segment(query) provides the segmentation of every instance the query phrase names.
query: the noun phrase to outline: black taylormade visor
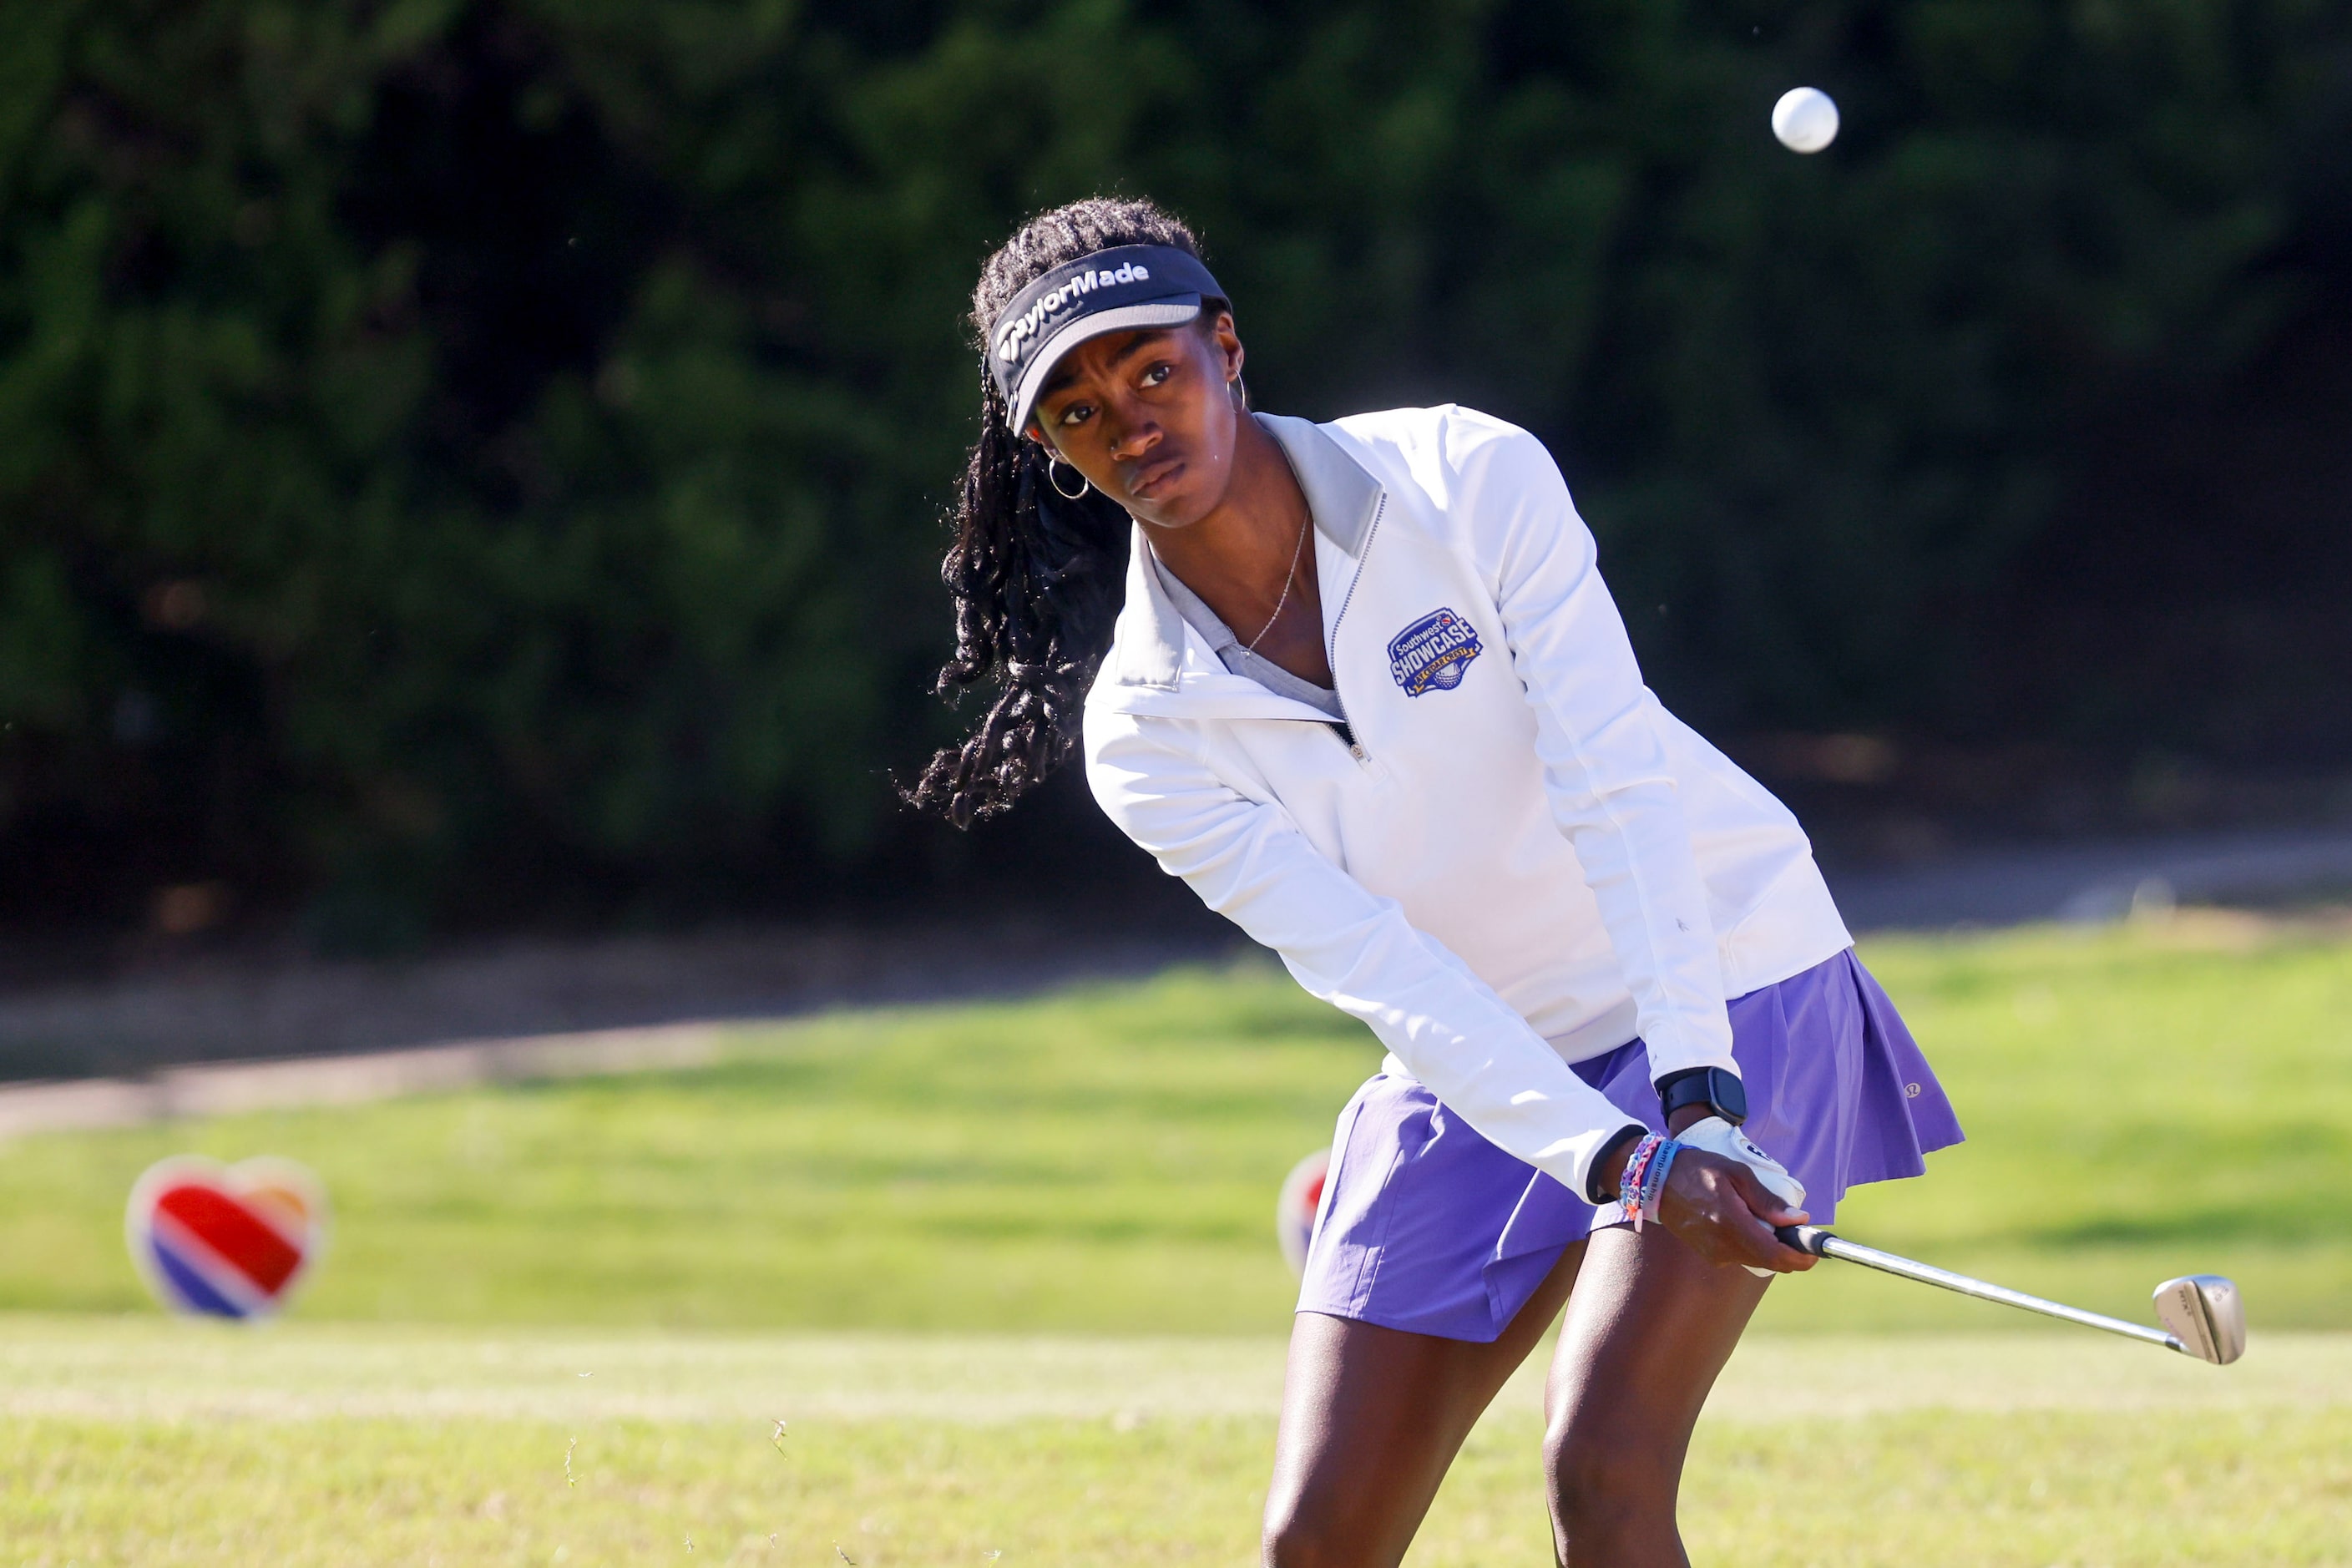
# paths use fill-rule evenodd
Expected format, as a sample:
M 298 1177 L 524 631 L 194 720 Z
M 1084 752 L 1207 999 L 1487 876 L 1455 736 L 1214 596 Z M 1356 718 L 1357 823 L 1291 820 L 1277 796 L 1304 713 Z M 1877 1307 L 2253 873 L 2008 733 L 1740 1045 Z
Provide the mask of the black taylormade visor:
M 992 322 L 984 357 L 1011 412 L 1012 429 L 1024 429 L 1041 388 L 1060 359 L 1079 343 L 1108 332 L 1176 326 L 1194 320 L 1204 299 L 1225 299 L 1224 292 L 1199 258 L 1173 247 L 1134 245 L 1104 249 L 1052 270 L 1024 288 Z

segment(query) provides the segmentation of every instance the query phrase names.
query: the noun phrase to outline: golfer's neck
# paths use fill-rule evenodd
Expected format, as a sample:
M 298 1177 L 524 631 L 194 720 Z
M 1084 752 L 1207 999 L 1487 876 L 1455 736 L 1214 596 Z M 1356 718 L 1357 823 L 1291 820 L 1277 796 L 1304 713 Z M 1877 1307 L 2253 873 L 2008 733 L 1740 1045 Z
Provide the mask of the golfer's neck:
M 1178 530 L 1145 526 L 1155 554 L 1178 578 L 1223 615 L 1228 601 L 1240 610 L 1256 605 L 1261 616 L 1269 610 L 1297 560 L 1302 577 L 1312 578 L 1311 551 L 1302 560 L 1298 547 L 1309 515 L 1307 499 L 1278 445 L 1245 413 L 1238 417 L 1234 437 L 1232 479 L 1217 506 L 1193 524 Z

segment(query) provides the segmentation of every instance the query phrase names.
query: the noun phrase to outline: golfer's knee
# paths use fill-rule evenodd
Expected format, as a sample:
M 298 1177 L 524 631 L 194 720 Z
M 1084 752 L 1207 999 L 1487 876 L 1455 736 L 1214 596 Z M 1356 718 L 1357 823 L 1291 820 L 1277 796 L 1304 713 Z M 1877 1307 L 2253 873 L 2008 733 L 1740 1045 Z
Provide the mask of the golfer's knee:
M 1681 1458 L 1675 1445 L 1645 1439 L 1642 1434 L 1570 1425 L 1551 1429 L 1546 1443 L 1547 1469 L 1556 1517 L 1571 1537 L 1608 1536 L 1622 1526 L 1672 1519 Z
M 1348 1543 L 1333 1527 L 1288 1512 L 1283 1516 L 1265 1515 L 1265 1537 L 1261 1547 L 1266 1568 L 1342 1568 L 1348 1562 Z
M 1298 1506 L 1276 1507 L 1268 1509 L 1262 1539 L 1262 1559 L 1265 1568 L 1349 1568 L 1360 1560 L 1359 1546 L 1345 1528 L 1345 1516 L 1339 1511 Z

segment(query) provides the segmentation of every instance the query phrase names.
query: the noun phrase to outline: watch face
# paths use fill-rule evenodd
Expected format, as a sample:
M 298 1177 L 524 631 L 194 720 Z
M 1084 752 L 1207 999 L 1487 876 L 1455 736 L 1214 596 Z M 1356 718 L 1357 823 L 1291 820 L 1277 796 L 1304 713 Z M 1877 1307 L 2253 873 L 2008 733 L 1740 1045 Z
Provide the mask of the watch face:
M 1678 1075 L 1662 1096 L 1662 1107 L 1666 1116 L 1689 1106 L 1704 1105 L 1720 1118 L 1736 1126 L 1745 1121 L 1748 1111 L 1743 1083 L 1737 1074 L 1722 1068 L 1711 1068 Z
M 1743 1082 L 1736 1076 L 1721 1069 L 1712 1069 L 1709 1076 L 1709 1087 L 1714 1106 L 1727 1120 L 1736 1124 L 1744 1121 L 1747 1116 L 1747 1104 Z

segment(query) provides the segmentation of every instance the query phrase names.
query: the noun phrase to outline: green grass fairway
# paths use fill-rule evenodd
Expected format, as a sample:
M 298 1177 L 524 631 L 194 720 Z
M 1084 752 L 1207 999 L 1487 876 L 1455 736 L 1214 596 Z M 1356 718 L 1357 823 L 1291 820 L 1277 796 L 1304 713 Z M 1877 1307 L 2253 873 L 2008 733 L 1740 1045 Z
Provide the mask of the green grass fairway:
M 931 1565 L 1250 1562 L 1280 1382 L 1278 1338 L 1026 1339 L 979 1336 L 697 1336 L 288 1324 L 261 1333 L 135 1319 L 0 1319 L 0 1538 L 21 1564 L 695 1563 Z M 1757 1336 L 1741 1349 L 1711 1405 L 1694 1455 L 1687 1534 L 1698 1561 L 1753 1564 L 2307 1564 L 2352 1563 L 2352 1335 L 2265 1335 L 2230 1370 L 2084 1336 Z M 1549 1561 L 1539 1483 L 1538 1381 L 1532 1367 L 1505 1393 L 1449 1480 L 1411 1562 L 1423 1567 Z
M 1272 1438 L 1290 1284 L 1269 1237 L 1275 1187 L 1379 1056 L 1367 1036 L 1255 963 L 1017 1004 L 860 1015 L 745 1031 L 714 1068 L 115 1132 L 30 1137 L 0 1150 L 1 1554 L 15 1564 L 765 1563 L 868 1567 L 1250 1562 Z M 2193 915 L 2159 927 L 1874 943 L 1866 954 L 1929 1046 L 1973 1135 L 1919 1180 L 1856 1194 L 1839 1223 L 1864 1238 L 2144 1321 L 2155 1281 L 2193 1268 L 2236 1275 L 2257 1333 L 2245 1362 L 2219 1370 L 1832 1265 L 1774 1288 L 1764 1328 L 1741 1352 L 1700 1429 L 1686 1516 L 1696 1558 L 1749 1565 L 2352 1564 L 2352 1244 L 2336 1192 L 2352 1156 L 2352 947 L 2340 932 Z M 339 1205 L 335 1246 L 294 1321 L 258 1331 L 163 1321 L 144 1306 L 121 1250 L 120 1203 L 145 1163 L 180 1150 L 296 1155 L 322 1171 Z M 1412 1558 L 1420 1566 L 1548 1562 L 1532 1368 L 1476 1432 Z
M 322 1172 L 338 1205 L 335 1244 L 300 1311 L 307 1320 L 626 1325 L 1265 1333 L 1282 1330 L 1292 1286 L 1271 1242 L 1270 1205 L 1288 1165 L 1327 1138 L 1334 1113 L 1380 1055 L 1366 1033 L 1306 998 L 1271 965 L 1250 963 L 1018 1003 L 856 1015 L 740 1031 L 732 1060 L 697 1071 L 488 1089 L 368 1106 L 26 1139 L 0 1148 L 0 1309 L 119 1311 L 143 1304 L 121 1242 L 120 1205 L 138 1170 L 165 1152 L 289 1153 Z M 1927 1179 L 1861 1190 L 1839 1216 L 1851 1235 L 2119 1314 L 2146 1317 L 2148 1289 L 2168 1274 L 2206 1269 L 2239 1278 L 2257 1329 L 2352 1327 L 2352 1241 L 2337 1191 L 2352 1156 L 2352 945 L 2342 932 L 2187 913 L 2166 926 L 1874 942 L 1865 952 L 1944 1073 L 1973 1141 L 1934 1159 Z M 2019 1316 L 1833 1266 L 1776 1288 L 1764 1313 L 1770 1329 L 2028 1327 Z

